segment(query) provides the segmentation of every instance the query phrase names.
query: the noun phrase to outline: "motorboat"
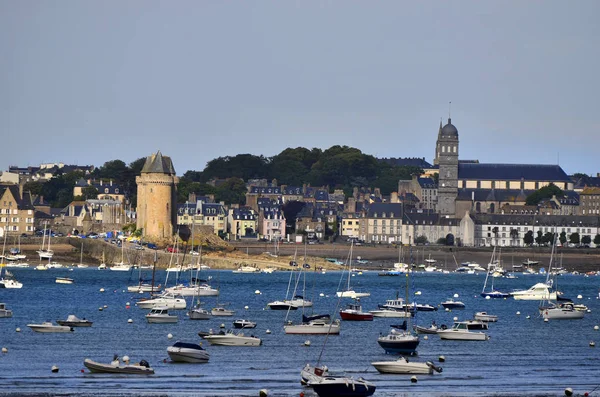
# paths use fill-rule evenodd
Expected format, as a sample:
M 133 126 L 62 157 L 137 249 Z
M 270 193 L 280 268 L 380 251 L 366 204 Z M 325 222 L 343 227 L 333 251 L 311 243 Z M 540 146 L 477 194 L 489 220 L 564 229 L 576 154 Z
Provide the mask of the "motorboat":
M 511 294 L 515 300 L 556 300 L 557 298 L 557 291 L 550 291 L 551 287 L 545 283 L 538 283 L 526 290 L 519 290 L 511 292 Z
M 272 267 L 268 267 L 260 269 L 261 273 L 270 274 L 271 274 L 277 271 L 277 269 Z
M 248 265 L 241 265 L 238 269 L 233 271 L 233 273 L 241 273 L 245 274 L 256 273 L 260 273 L 261 271 L 261 269 L 257 267 Z
M 5 303 L 0 303 L 0 318 L 8 318 L 12 317 L 13 313 L 12 310 L 7 309 Z
M 44 264 L 40 264 L 35 267 L 35 270 L 48 270 L 48 267 Z
M 101 373 L 124 374 L 149 375 L 154 373 L 154 369 L 150 367 L 147 361 L 143 360 L 136 364 L 121 363 L 117 355 L 110 364 L 100 363 L 87 358 L 84 361 L 84 366 L 89 369 L 93 373 Z
M 110 267 L 109 266 L 109 270 L 114 271 L 130 271 L 130 270 L 132 266 L 128 264 L 122 263 L 116 263 L 116 264 Z
M 46 266 L 48 269 L 61 268 L 64 266 L 60 263 L 53 261 L 49 263 Z
M 107 267 L 105 263 L 101 263 L 97 268 L 99 270 L 106 270 L 107 268 Z
M 470 320 L 467 320 L 463 321 L 467 326 L 469 330 L 486 330 L 489 328 L 488 323 L 480 320 L 474 319 Z
M 136 304 L 139 308 L 146 309 L 151 309 L 155 307 L 166 307 L 169 309 L 178 310 L 182 310 L 186 308 L 187 304 L 184 298 L 178 295 L 171 294 L 166 292 L 157 297 L 138 301 Z
M 362 378 L 355 379 L 351 377 L 339 376 L 326 376 L 314 382 L 310 382 L 308 385 L 312 387 L 316 394 L 320 397 L 338 396 L 357 397 L 365 397 L 373 395 L 376 389 L 376 385 Z
M 369 311 L 373 316 L 373 317 L 392 318 L 403 318 L 410 317 L 411 313 L 407 311 L 388 308 L 382 308 L 378 309 Z
M 62 326 L 77 327 L 91 327 L 93 323 L 93 322 L 88 320 L 84 318 L 80 319 L 76 316 L 72 314 L 68 316 L 66 320 L 59 320 L 55 321 L 60 325 Z
M 363 312 L 361 305 L 355 304 L 349 304 L 346 308 L 340 311 L 340 316 L 342 320 L 349 321 L 372 321 L 374 317 L 372 313 L 368 312 Z
M 55 282 L 59 284 L 72 284 L 74 283 L 74 279 L 66 277 L 56 277 Z
M 329 314 L 319 315 L 308 317 L 303 315 L 303 321 L 299 324 L 294 324 L 290 322 L 284 326 L 284 332 L 287 334 L 307 334 L 336 335 L 340 333 L 340 324 L 339 320 L 331 321 Z
M 282 301 L 279 300 L 268 303 L 267 306 L 272 310 L 297 310 L 298 308 L 299 307 L 293 305 L 290 300 L 284 300 Z
M 178 341 L 174 345 L 167 348 L 167 352 L 170 358 L 174 362 L 197 363 L 205 363 L 209 361 L 210 354 L 201 345 L 192 343 L 187 343 Z
M 455 322 L 452 328 L 444 330 L 440 330 L 437 332 L 441 339 L 450 340 L 479 341 L 485 341 L 489 339 L 488 335 L 483 332 L 479 331 L 471 331 L 467 322 Z
M 235 313 L 235 311 L 224 308 L 224 307 L 219 306 L 212 309 L 211 310 L 211 314 L 214 316 L 233 316 Z
M 178 316 L 169 314 L 168 307 L 153 307 L 149 313 L 145 315 L 148 323 L 156 323 L 160 324 L 167 323 L 178 323 Z
M 295 295 L 289 302 L 293 307 L 298 308 L 307 307 L 311 307 L 313 306 L 313 302 L 306 298 L 305 298 L 301 295 Z
M 406 357 L 402 356 L 397 359 L 398 360 L 373 362 L 371 363 L 380 373 L 389 374 L 427 374 L 431 375 L 435 372 L 442 373 L 442 368 L 434 365 L 432 361 L 424 362 L 417 362 L 409 361 Z
M 250 336 L 246 336 L 241 332 L 236 334 L 231 331 L 224 332 L 222 331 L 218 334 L 209 335 L 203 338 L 208 341 L 211 345 L 234 346 L 259 346 L 263 343 L 261 339 L 252 335 Z
M 335 292 L 338 297 L 357 299 L 357 298 L 368 297 L 370 296 L 370 293 L 366 292 L 359 292 L 355 291 L 352 289 L 347 289 L 347 290 Z
M 433 323 L 428 327 L 426 327 L 417 325 L 413 325 L 413 328 L 417 334 L 437 334 L 438 330 L 445 329 L 446 327 L 447 326 L 443 325 L 439 327 L 434 323 Z
M 167 288 L 164 291 L 185 296 L 219 296 L 219 290 L 211 287 L 207 284 L 193 285 L 188 285 L 180 284 L 173 287 Z
M 466 308 L 464 303 L 460 301 L 456 301 L 451 298 L 443 302 L 441 302 L 441 305 L 446 309 L 462 309 Z
M 13 277 L 11 273 L 2 268 L 2 272 L 0 278 L 0 288 L 13 289 L 19 289 L 23 287 L 23 284 L 15 279 Z
M 234 328 L 240 329 L 245 328 L 255 328 L 256 326 L 256 322 L 254 322 L 247 320 L 243 319 L 240 319 L 233 321 L 233 324 Z
M 208 311 L 204 309 L 198 304 L 198 305 L 189 310 L 188 315 L 190 320 L 209 320 L 211 316 L 211 312 Z
M 312 366 L 307 363 L 301 371 L 301 381 L 300 381 L 302 385 L 306 386 L 310 383 L 318 382 L 320 380 L 324 377 L 329 376 L 328 367 L 324 365 L 320 366 Z
M 473 319 L 478 320 L 485 322 L 497 322 L 498 318 L 498 316 L 489 314 L 486 312 L 476 312 Z
M 73 328 L 69 326 L 57 325 L 50 322 L 44 322 L 40 324 L 27 324 L 33 331 L 43 333 L 61 333 L 72 332 Z
M 484 292 L 480 293 L 480 296 L 487 298 L 487 297 L 495 299 L 501 299 L 510 297 L 511 295 L 510 293 L 506 293 L 495 290 L 492 290 L 488 292 Z
M 572 302 L 558 303 L 549 303 L 549 305 L 545 307 L 540 307 L 540 313 L 544 319 L 553 320 L 564 320 L 583 319 L 585 315 L 585 311 L 577 310 Z
M 537 266 L 539 263 L 539 261 L 530 260 L 529 258 L 521 263 L 527 267 L 533 266 Z
M 380 335 L 377 340 L 378 344 L 388 353 L 392 353 L 415 354 L 420 341 L 419 335 L 414 335 L 410 332 L 401 329 L 399 330 L 394 328 L 386 335 Z

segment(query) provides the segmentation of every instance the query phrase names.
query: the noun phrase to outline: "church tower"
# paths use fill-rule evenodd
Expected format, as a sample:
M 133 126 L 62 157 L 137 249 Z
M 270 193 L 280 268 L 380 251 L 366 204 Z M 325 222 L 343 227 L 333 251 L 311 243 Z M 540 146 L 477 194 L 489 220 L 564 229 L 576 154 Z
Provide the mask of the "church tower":
M 441 149 L 441 144 L 440 142 L 442 130 L 442 121 L 440 117 L 440 121 L 438 133 L 438 137 L 436 143 L 436 149 L 434 158 L 433 163 L 433 165 L 439 165 L 439 160 Z
M 437 156 L 439 168 L 438 193 L 438 203 L 437 207 L 440 214 L 454 216 L 456 211 L 455 202 L 458 192 L 458 164 L 459 146 L 458 131 L 449 118 L 447 124 L 440 130 L 436 147 Z
M 170 239 L 173 234 L 176 221 L 176 186 L 179 180 L 175 173 L 174 167 L 170 157 L 163 156 L 159 150 L 157 153 L 147 157 L 140 176 L 136 177 L 137 189 L 137 229 L 143 229 L 143 235 L 151 238 L 162 239 Z

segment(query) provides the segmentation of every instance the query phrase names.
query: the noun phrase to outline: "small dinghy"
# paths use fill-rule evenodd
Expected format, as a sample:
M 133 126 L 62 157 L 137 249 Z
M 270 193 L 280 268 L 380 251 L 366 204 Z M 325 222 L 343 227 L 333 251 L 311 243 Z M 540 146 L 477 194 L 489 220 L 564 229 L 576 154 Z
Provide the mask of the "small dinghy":
M 198 344 L 181 342 L 177 341 L 174 345 L 167 348 L 167 352 L 170 358 L 174 362 L 197 363 L 205 363 L 209 361 L 210 354 Z
M 73 315 L 69 315 L 66 320 L 57 320 L 57 323 L 62 326 L 77 327 L 91 327 L 93 323 L 94 322 L 84 319 L 79 319 L 77 316 Z
M 118 356 L 116 354 L 112 362 L 108 364 L 96 362 L 88 358 L 84 359 L 84 366 L 94 373 L 130 374 L 136 374 L 145 375 L 154 374 L 154 370 L 149 365 L 147 361 L 143 360 L 136 364 L 121 363 Z

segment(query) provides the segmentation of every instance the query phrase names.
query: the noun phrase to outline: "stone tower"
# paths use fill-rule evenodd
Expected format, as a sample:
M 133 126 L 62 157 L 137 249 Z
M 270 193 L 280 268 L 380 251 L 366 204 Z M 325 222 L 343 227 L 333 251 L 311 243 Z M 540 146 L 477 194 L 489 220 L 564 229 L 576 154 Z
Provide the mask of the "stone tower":
M 176 187 L 178 180 L 170 157 L 163 156 L 160 151 L 147 157 L 140 176 L 136 177 L 137 189 L 137 229 L 143 229 L 143 235 L 152 238 L 160 239 L 172 237 L 176 220 Z
M 441 130 L 439 134 L 437 144 L 439 170 L 438 193 L 438 211 L 443 215 L 448 215 L 455 216 L 455 202 L 458 192 L 458 165 L 459 145 L 458 132 L 455 126 L 451 124 L 450 117 L 447 124 Z
M 442 121 L 440 117 L 440 121 L 438 133 L 438 137 L 436 142 L 436 146 L 435 155 L 433 162 L 433 165 L 439 165 L 439 160 L 441 149 L 441 144 L 440 142 L 442 130 Z

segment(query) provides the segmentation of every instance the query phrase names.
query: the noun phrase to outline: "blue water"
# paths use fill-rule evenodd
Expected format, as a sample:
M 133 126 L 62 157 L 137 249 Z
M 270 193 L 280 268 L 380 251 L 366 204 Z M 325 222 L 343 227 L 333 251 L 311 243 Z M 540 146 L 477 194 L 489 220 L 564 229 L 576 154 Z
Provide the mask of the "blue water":
M 8 353 L 0 355 L 0 394 L 74 393 L 96 395 L 258 395 L 258 390 L 267 388 L 270 395 L 315 395 L 299 383 L 299 372 L 306 363 L 315 363 L 322 349 L 324 336 L 285 335 L 282 327 L 287 312 L 266 310 L 266 303 L 285 297 L 290 273 L 236 275 L 228 271 L 211 271 L 213 286 L 220 285 L 219 303 L 227 302 L 237 312 L 234 317 L 217 317 L 207 321 L 191 321 L 179 310 L 180 321 L 176 324 L 147 324 L 144 318 L 146 311 L 133 306 L 139 295 L 125 292 L 130 273 L 105 271 L 88 268 L 69 272 L 57 269 L 45 271 L 15 269 L 13 273 L 25 286 L 20 290 L 0 290 L 0 300 L 13 310 L 14 318 L 0 319 L 0 346 L 8 348 Z M 499 315 L 499 322 L 489 325 L 490 340 L 485 342 L 441 341 L 435 334 L 421 340 L 418 360 L 437 361 L 438 356 L 444 355 L 443 373 L 430 376 L 419 375 L 417 384 L 411 383 L 409 375 L 380 375 L 369 363 L 392 358 L 377 345 L 377 336 L 389 330 L 389 324 L 400 323 L 401 319 L 376 319 L 371 322 L 342 322 L 341 335 L 328 337 L 321 361 L 333 371 L 368 379 L 377 385 L 376 395 L 438 395 L 448 396 L 477 395 L 563 395 L 567 386 L 579 393 L 590 392 L 600 384 L 600 354 L 589 345 L 590 341 L 600 342 L 600 332 L 592 328 L 600 323 L 599 278 L 567 275 L 559 277 L 559 289 L 579 302 L 586 304 L 592 311 L 582 320 L 543 323 L 537 314 L 538 303 L 509 300 L 485 300 L 479 296 L 485 275 L 417 273 L 410 277 L 410 292 L 420 291 L 417 302 L 436 305 L 457 293 L 466 306 L 465 310 L 419 313 L 415 321 L 425 326 L 432 322 L 451 325 L 453 317 L 469 320 L 477 310 Z M 257 328 L 246 332 L 262 337 L 263 345 L 257 348 L 205 346 L 212 356 L 207 364 L 170 364 L 165 349 L 177 340 L 200 342 L 197 331 L 218 328 L 222 322 L 229 328 L 235 318 L 245 318 L 258 322 Z M 405 277 L 379 277 L 374 271 L 352 277 L 352 285 L 371 292 L 371 297 L 362 299 L 363 308 L 369 310 L 405 291 Z M 338 303 L 335 293 L 340 283 L 340 271 L 323 274 L 307 273 L 305 295 L 313 297 L 315 313 L 332 313 Z M 84 358 L 108 363 L 114 354 L 130 356 L 132 361 L 147 360 L 157 373 L 149 377 L 90 374 L 83 366 Z M 26 324 L 66 318 L 70 313 L 94 321 L 92 328 L 77 328 L 69 334 L 45 334 L 32 332 Z M 526 288 L 542 280 L 542 276 L 522 275 L 517 279 L 497 279 L 495 287 L 501 290 Z M 75 285 L 61 285 L 54 282 L 55 277 L 67 275 L 75 279 Z M 206 298 L 204 306 L 210 309 L 216 302 L 216 298 Z M 302 311 L 290 312 L 290 319 L 299 320 Z M 157 272 L 157 279 L 164 283 L 165 272 Z M 53 364 L 61 368 L 57 374 L 50 371 Z M 303 346 L 306 339 L 311 341 L 311 347 Z M 596 389 L 591 395 L 600 395 Z

